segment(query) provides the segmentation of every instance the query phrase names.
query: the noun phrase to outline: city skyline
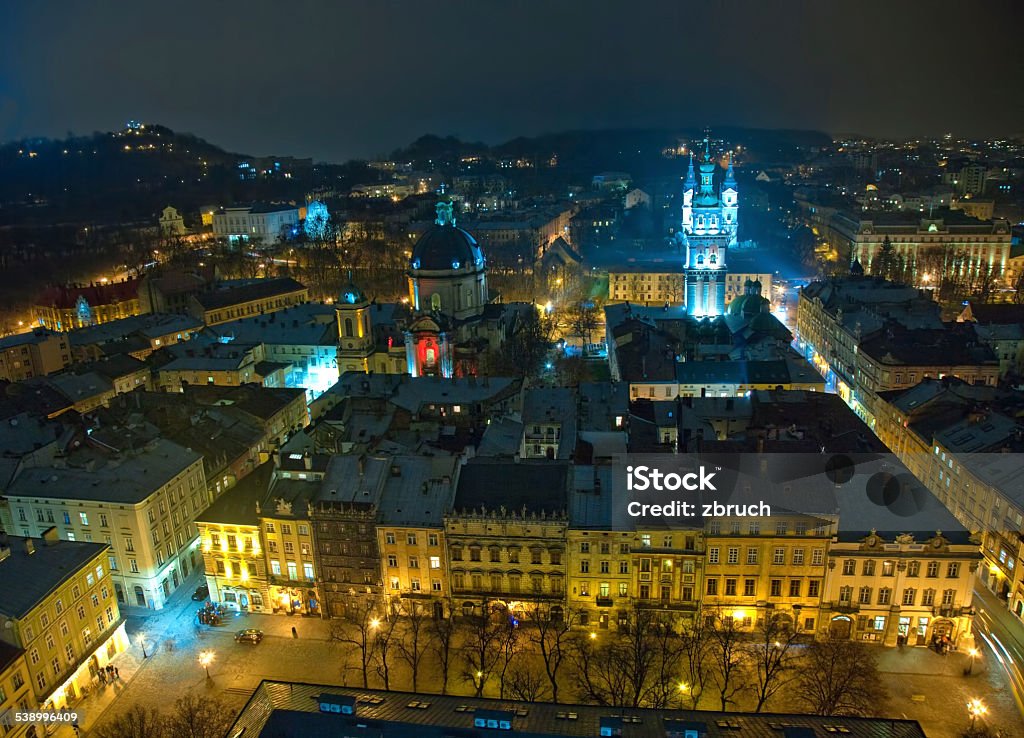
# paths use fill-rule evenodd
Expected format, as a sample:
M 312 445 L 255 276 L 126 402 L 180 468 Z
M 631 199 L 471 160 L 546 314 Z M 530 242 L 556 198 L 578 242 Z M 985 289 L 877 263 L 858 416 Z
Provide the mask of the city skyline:
M 5 26 L 20 30 L 0 54 L 7 71 L 0 83 L 0 139 L 61 135 L 111 129 L 127 119 L 147 120 L 194 132 L 231 150 L 260 155 L 287 153 L 335 162 L 384 155 L 426 132 L 494 143 L 558 130 L 693 127 L 730 124 L 755 128 L 813 129 L 895 139 L 949 133 L 968 138 L 1013 136 L 1020 133 L 1022 54 L 1008 23 L 987 23 L 985 55 L 998 74 L 979 74 L 976 66 L 937 48 L 934 40 L 957 35 L 960 18 L 957 4 L 932 5 L 926 15 L 909 6 L 792 3 L 782 13 L 750 2 L 726 18 L 711 6 L 652 3 L 623 12 L 620 3 L 600 4 L 583 16 L 571 2 L 551 7 L 526 4 L 491 8 L 485 21 L 466 2 L 428 8 L 393 4 L 320 6 L 304 5 L 282 17 L 271 4 L 246 4 L 243 15 L 192 4 L 168 14 L 152 6 L 95 9 L 68 3 L 45 16 L 14 5 L 4 8 Z M 991 18 L 1009 17 L 1010 3 L 987 3 Z M 945 92 L 964 90 L 957 106 L 939 106 Z M 145 38 L 132 32 L 145 26 Z

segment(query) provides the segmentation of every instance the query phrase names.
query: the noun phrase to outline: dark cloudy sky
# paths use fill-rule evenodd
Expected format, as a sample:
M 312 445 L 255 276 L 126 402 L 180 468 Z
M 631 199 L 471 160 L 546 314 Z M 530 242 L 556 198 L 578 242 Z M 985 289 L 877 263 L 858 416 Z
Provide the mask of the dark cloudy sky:
M 748 0 L 510 1 L 264 0 L 48 1 L 0 3 L 0 139 L 112 130 L 131 117 L 189 131 L 227 148 L 253 154 L 293 154 L 333 160 L 384 153 L 428 132 L 489 141 L 572 128 L 733 125 L 814 128 L 894 136 L 952 132 L 976 137 L 1024 132 L 1024 57 L 1012 0 L 911 1 L 907 0 Z

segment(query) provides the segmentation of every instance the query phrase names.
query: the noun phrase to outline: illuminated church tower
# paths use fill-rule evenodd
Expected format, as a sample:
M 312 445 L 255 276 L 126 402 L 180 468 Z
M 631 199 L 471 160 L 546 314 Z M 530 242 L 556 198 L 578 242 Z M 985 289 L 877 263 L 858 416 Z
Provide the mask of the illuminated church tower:
M 709 140 L 704 138 L 704 155 L 699 165 L 699 187 L 694 172 L 692 157 L 684 186 L 683 201 L 682 238 L 686 251 L 686 259 L 684 268 L 685 300 L 688 314 L 699 318 L 723 315 L 725 307 L 725 287 L 728 247 L 735 245 L 738 225 L 738 190 L 731 161 L 721 187 L 720 196 L 716 193 L 714 181 L 715 164 L 710 157 Z

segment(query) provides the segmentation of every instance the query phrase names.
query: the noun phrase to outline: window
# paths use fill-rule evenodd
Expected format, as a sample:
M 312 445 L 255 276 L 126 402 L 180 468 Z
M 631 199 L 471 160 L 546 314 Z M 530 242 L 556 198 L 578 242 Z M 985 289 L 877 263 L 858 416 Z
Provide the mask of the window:
M 417 545 L 417 537 L 415 533 L 407 533 L 407 545 L 413 546 Z
M 891 560 L 886 560 L 882 562 L 882 570 L 881 572 L 882 576 L 886 576 L 890 577 L 895 575 L 895 562 Z
M 922 606 L 929 607 L 934 605 L 935 591 L 934 589 L 925 589 L 922 593 Z
M 820 580 L 810 580 L 808 583 L 808 588 L 807 597 L 815 597 L 819 596 L 820 590 Z
M 315 579 L 313 564 L 309 562 L 305 562 L 303 565 L 304 575 L 305 579 L 311 581 Z
M 619 561 L 619 574 L 629 574 L 629 561 Z
M 605 574 L 610 573 L 610 562 L 606 560 L 599 561 L 599 569 L 600 573 Z
M 915 604 L 916 596 L 916 590 L 913 588 L 906 588 L 903 592 L 902 601 L 902 605 L 907 606 L 912 606 Z
M 400 590 L 400 580 L 398 576 L 390 577 L 390 588 L 393 590 Z
M 802 548 L 798 548 L 792 550 L 792 561 L 793 565 L 800 566 L 804 565 L 804 558 L 805 550 Z
M 872 588 L 870 587 L 860 587 L 858 595 L 858 602 L 861 604 L 871 604 Z
M 585 541 L 580 543 L 580 553 L 585 554 L 589 554 L 590 550 L 590 543 Z
M 773 554 L 772 565 L 780 565 L 784 564 L 785 560 L 785 548 L 779 547 L 774 549 Z
M 847 604 L 851 602 L 853 593 L 853 588 L 850 586 L 844 586 L 840 588 L 839 598 L 841 603 Z
M 920 562 L 916 561 L 910 561 L 907 566 L 907 577 L 915 577 L 919 576 L 920 568 Z
M 891 588 L 885 587 L 879 588 L 878 597 L 878 605 L 886 605 L 890 604 L 892 591 Z
M 428 546 L 434 547 L 438 545 L 438 535 L 435 533 L 429 533 L 428 536 Z
M 782 580 L 778 579 L 771 579 L 770 582 L 770 597 L 781 597 L 781 590 Z
M 272 522 L 267 522 L 266 525 L 266 531 L 269 533 L 274 533 L 275 531 L 275 524 Z
M 88 526 L 89 524 L 88 516 L 86 512 L 80 512 L 79 514 L 81 525 Z
M 280 576 L 282 571 L 281 566 L 279 560 L 271 560 L 271 568 L 272 574 L 276 576 Z
M 410 556 L 408 562 L 408 567 L 411 569 L 418 569 L 418 556 Z
M 286 562 L 288 574 L 288 578 L 293 581 L 298 579 L 297 572 L 297 566 L 296 562 L 292 561 Z
M 759 535 L 760 531 L 760 526 L 759 522 L 755 521 L 748 522 L 748 534 L 754 536 Z
M 283 523 L 281 526 L 281 531 L 283 535 L 291 535 L 292 531 L 292 527 L 291 524 Z
M 626 597 L 628 593 L 628 584 L 624 582 L 620 582 L 618 586 L 618 595 L 621 597 Z
M 756 580 L 752 579 L 744 579 L 744 596 L 750 597 L 755 595 L 756 589 Z
M 953 605 L 955 596 L 955 589 L 947 589 L 943 591 L 941 604 L 944 606 L 949 606 Z
M 386 544 L 389 545 L 394 545 L 396 542 L 396 538 L 394 532 L 388 532 L 385 534 Z
M 935 561 L 931 561 L 927 563 L 926 576 L 930 578 L 934 578 L 938 576 L 939 564 Z
M 718 580 L 716 579 L 706 579 L 706 594 L 711 596 L 717 595 L 718 586 L 717 588 Z
M 797 579 L 793 579 L 789 581 L 789 597 L 800 597 L 801 589 L 801 580 Z
M 430 556 L 429 559 L 429 565 L 431 569 L 440 569 L 440 557 L 436 556 Z
M 875 560 L 866 560 L 863 562 L 862 573 L 863 576 L 874 576 L 875 572 Z
M 727 560 L 728 564 L 737 564 L 739 560 L 739 547 L 729 547 L 727 551 Z
M 725 581 L 725 596 L 736 596 L 736 589 L 737 579 L 727 578 Z
M 747 565 L 756 565 L 758 562 L 758 549 L 753 547 L 747 548 Z
M 589 573 L 589 560 L 580 560 L 580 573 Z
M 885 631 L 886 616 L 877 616 L 872 621 L 873 625 L 873 629 L 877 631 Z
M 788 523 L 785 521 L 778 521 L 776 524 L 776 535 L 783 536 L 787 534 L 788 530 Z
M 824 549 L 816 548 L 812 550 L 812 559 L 811 564 L 814 566 L 822 566 L 824 559 Z
M 309 536 L 309 530 L 308 526 L 304 524 L 300 524 L 298 527 L 298 534 L 302 536 Z
M 393 554 L 388 554 L 387 557 L 388 568 L 394 568 L 398 566 L 397 555 Z
M 708 560 L 709 564 L 719 564 L 719 552 L 720 551 L 718 547 L 712 547 L 708 549 Z
M 536 565 L 542 563 L 542 551 L 538 549 L 531 549 L 531 563 Z
M 431 590 L 435 592 L 440 592 L 442 588 L 441 581 L 438 579 L 431 579 Z
M 950 562 L 947 567 L 947 578 L 957 578 L 959 575 L 960 564 L 957 562 Z

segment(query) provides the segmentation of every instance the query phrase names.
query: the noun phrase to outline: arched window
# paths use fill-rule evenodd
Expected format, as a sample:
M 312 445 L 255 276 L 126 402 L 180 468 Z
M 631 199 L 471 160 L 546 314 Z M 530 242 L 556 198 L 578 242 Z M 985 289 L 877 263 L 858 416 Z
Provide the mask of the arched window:
M 431 309 L 434 311 L 441 311 L 441 297 L 439 293 L 433 293 L 431 296 Z
M 353 336 L 353 324 L 351 318 L 345 317 L 345 335 L 349 337 Z

